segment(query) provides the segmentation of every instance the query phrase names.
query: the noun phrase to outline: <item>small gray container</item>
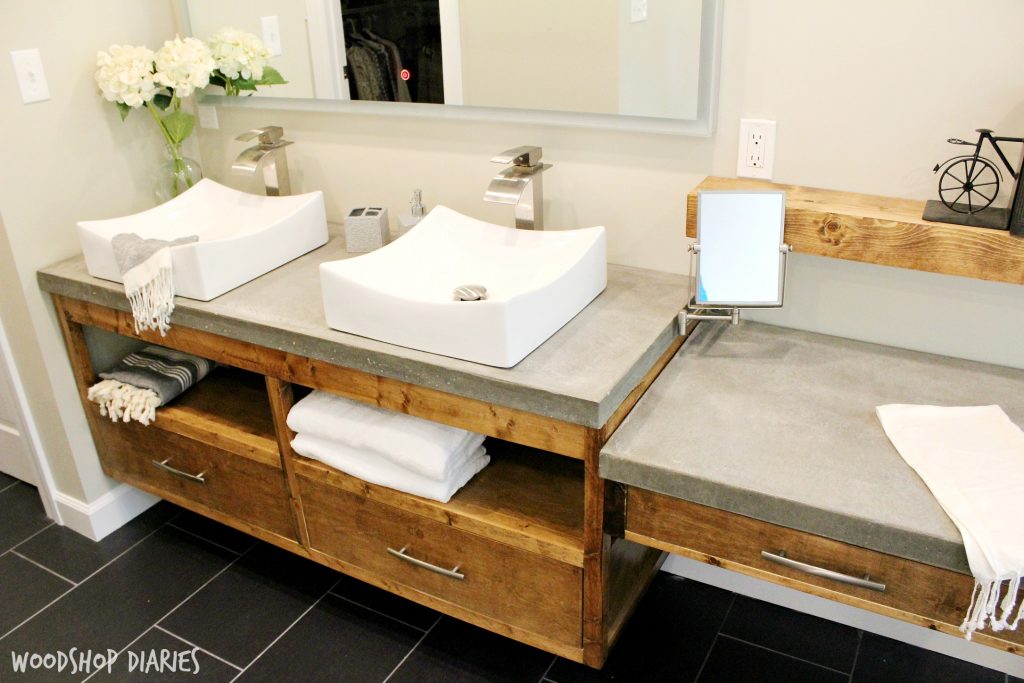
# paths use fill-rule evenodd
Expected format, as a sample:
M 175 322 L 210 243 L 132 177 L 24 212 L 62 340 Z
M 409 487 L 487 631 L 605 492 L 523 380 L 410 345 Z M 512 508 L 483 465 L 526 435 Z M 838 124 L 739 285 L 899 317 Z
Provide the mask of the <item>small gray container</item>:
M 344 221 L 346 244 L 346 250 L 351 253 L 363 253 L 372 251 L 381 247 L 389 242 L 389 221 L 387 209 L 382 207 L 357 207 L 350 210 Z

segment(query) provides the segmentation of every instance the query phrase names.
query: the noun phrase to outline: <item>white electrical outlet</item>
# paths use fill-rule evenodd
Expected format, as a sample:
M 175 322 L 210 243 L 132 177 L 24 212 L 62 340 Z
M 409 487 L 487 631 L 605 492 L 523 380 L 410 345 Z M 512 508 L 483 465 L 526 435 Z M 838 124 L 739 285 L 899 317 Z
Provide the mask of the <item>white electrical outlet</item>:
M 648 0 L 631 0 L 631 22 L 635 23 L 642 22 L 647 20 L 648 6 Z
M 279 22 L 279 18 L 276 16 L 264 16 L 260 18 L 263 37 L 263 41 L 271 56 L 278 56 L 282 55 L 282 46 Z
M 10 52 L 23 103 L 30 103 L 48 100 L 50 96 L 39 49 L 27 49 Z
M 776 126 L 776 121 L 755 119 L 741 119 L 740 123 L 737 168 L 737 177 L 744 177 L 771 180 L 773 176 L 773 168 L 775 148 Z

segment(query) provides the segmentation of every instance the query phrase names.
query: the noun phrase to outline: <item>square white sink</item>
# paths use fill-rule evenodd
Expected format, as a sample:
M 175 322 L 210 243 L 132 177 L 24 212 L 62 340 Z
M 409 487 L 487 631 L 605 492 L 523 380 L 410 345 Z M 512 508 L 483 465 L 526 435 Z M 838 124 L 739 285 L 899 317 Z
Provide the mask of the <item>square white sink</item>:
M 574 230 L 530 231 L 502 227 L 467 217 L 441 205 L 433 209 L 418 225 L 396 241 L 369 254 L 321 264 L 320 273 L 327 324 L 334 329 L 414 349 L 500 367 L 512 367 L 551 336 L 605 289 L 607 277 L 605 228 L 601 227 Z M 462 302 L 454 297 L 455 288 L 472 284 L 486 288 L 486 299 Z
M 133 233 L 144 238 L 167 240 L 196 235 L 199 241 L 170 248 L 176 294 L 187 298 L 208 301 L 326 243 L 328 235 L 323 197 L 320 191 L 294 196 L 270 197 L 241 192 L 207 179 L 203 179 L 177 197 L 148 211 L 115 219 L 78 222 L 78 229 L 88 272 L 91 276 L 122 283 L 112 246 L 113 236 L 124 233 Z

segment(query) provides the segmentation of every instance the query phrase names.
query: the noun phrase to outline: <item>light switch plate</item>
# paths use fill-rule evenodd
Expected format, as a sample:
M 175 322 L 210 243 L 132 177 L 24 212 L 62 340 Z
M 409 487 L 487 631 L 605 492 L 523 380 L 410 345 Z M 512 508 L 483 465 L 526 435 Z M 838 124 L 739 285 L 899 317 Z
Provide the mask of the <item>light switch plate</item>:
M 30 103 L 49 100 L 50 96 L 39 49 L 27 49 L 10 52 L 23 103 Z
M 219 122 L 216 107 L 212 105 L 205 105 L 201 104 L 197 106 L 198 120 L 201 127 L 205 129 L 219 129 Z
M 645 21 L 647 20 L 648 6 L 648 0 L 631 0 L 631 22 L 634 23 Z
M 282 44 L 281 40 L 279 20 L 278 16 L 264 16 L 260 18 L 264 44 L 272 56 L 280 56 L 282 53 Z

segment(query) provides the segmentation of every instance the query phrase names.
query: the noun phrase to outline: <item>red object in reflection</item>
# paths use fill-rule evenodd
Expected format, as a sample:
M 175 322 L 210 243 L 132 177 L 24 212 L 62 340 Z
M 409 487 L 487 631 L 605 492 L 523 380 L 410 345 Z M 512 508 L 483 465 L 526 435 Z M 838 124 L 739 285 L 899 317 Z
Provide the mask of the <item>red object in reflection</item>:
M 407 81 L 411 79 L 411 74 L 409 70 L 407 69 L 402 69 L 400 73 L 400 77 L 403 81 Z

